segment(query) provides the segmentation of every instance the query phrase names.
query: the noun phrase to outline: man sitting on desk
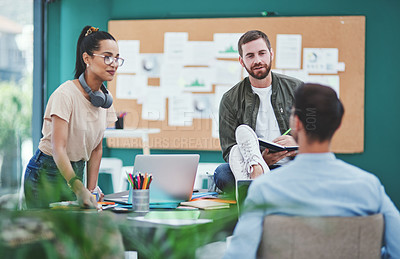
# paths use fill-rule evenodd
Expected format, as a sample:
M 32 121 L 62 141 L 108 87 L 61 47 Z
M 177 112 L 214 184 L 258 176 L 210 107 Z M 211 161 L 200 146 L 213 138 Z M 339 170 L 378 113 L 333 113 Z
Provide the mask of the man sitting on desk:
M 250 75 L 234 86 L 222 96 L 219 112 L 219 136 L 224 160 L 228 162 L 219 166 L 215 171 L 214 178 L 217 187 L 223 191 L 228 192 L 233 191 L 237 179 L 253 179 L 259 175 L 268 172 L 269 168 L 288 156 L 293 156 L 294 152 L 283 151 L 275 153 L 263 152 L 262 156 L 252 157 L 246 156 L 248 150 L 255 147 L 247 144 L 246 131 L 254 132 L 259 137 L 268 141 L 272 141 L 283 146 L 292 146 L 296 144 L 290 135 L 280 136 L 289 129 L 289 111 L 292 106 L 294 89 L 303 83 L 300 80 L 284 75 L 271 72 L 274 53 L 267 35 L 261 31 L 253 30 L 242 35 L 238 42 L 239 62 Z M 243 134 L 234 134 L 238 127 L 243 124 L 248 125 L 247 129 L 242 128 Z M 231 155 L 234 161 L 243 160 L 245 165 L 241 167 L 241 163 L 231 163 Z
M 255 258 L 262 234 L 264 217 L 270 214 L 278 214 L 302 216 L 361 216 L 381 213 L 384 217 L 384 242 L 387 258 L 400 258 L 400 213 L 385 192 L 383 187 L 377 177 L 372 174 L 337 159 L 330 151 L 330 147 L 332 136 L 341 124 L 344 109 L 334 90 L 328 87 L 314 84 L 305 84 L 297 89 L 290 120 L 293 135 L 299 145 L 299 153 L 293 161 L 269 174 L 265 174 L 254 180 L 250 187 L 245 203 L 245 210 L 236 226 L 232 240 L 224 258 Z

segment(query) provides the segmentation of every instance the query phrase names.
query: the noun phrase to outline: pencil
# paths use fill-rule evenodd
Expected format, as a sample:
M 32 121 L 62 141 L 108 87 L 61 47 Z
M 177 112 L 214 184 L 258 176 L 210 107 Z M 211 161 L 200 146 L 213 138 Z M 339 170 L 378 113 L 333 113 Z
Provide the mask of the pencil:
M 130 174 L 126 173 L 127 177 L 129 183 L 133 186 L 133 182 L 131 181 Z
M 137 189 L 141 189 L 141 180 L 140 175 L 136 175 L 138 182 L 138 184 Z
M 149 180 L 149 181 L 147 185 L 147 189 L 149 189 L 150 183 L 152 182 L 152 178 L 153 179 L 151 174 L 150 173 Z
M 284 134 L 283 132 L 283 136 L 288 134 L 291 130 L 291 128 L 289 128 Z
M 142 189 L 146 189 L 148 179 L 147 176 L 145 176 L 144 181 L 142 188 Z

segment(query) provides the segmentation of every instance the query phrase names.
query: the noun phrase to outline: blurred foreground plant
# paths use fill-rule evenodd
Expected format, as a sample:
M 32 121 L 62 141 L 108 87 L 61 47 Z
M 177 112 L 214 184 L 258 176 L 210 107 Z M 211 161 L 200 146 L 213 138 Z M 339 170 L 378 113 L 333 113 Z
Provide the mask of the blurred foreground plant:
M 0 211 L 0 258 L 69 258 L 73 259 L 78 258 L 124 258 L 124 249 L 120 232 L 118 230 L 118 225 L 111 212 L 105 212 L 99 213 L 94 210 L 78 210 L 74 211 L 68 210 L 48 210 L 8 211 Z
M 32 90 L 31 83 L 27 83 L 19 85 L 13 82 L 0 82 L 0 91 L 2 94 L 0 104 L 0 155 L 3 156 L 1 170 L 1 183 L 2 187 L 14 188 L 18 186 L 19 175 L 22 171 L 21 164 L 21 142 L 31 136 L 31 108 Z

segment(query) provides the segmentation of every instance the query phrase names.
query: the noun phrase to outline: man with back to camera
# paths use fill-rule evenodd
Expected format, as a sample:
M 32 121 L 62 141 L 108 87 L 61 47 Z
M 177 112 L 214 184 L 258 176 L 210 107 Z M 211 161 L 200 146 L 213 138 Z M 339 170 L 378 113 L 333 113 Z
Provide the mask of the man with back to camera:
M 290 135 L 282 136 L 289 128 L 289 116 L 293 101 L 293 92 L 302 82 L 294 78 L 271 72 L 271 68 L 274 55 L 273 50 L 266 34 L 257 30 L 251 30 L 242 35 L 238 42 L 239 62 L 247 71 L 249 76 L 237 84 L 224 94 L 220 104 L 219 115 L 219 136 L 224 160 L 230 162 L 230 155 L 236 163 L 227 163 L 221 165 L 215 170 L 214 179 L 217 187 L 224 191 L 233 191 L 235 186 L 235 180 L 242 179 L 252 179 L 266 172 L 279 161 L 288 156 L 292 156 L 296 153 L 284 151 L 270 154 L 267 149 L 263 151 L 262 156 L 247 157 L 248 151 L 260 147 L 248 145 L 248 141 L 239 130 L 235 137 L 236 128 L 243 123 L 251 127 L 241 130 L 254 132 L 260 138 L 285 146 L 297 145 Z
M 382 258 L 400 258 L 400 213 L 385 192 L 383 187 L 376 176 L 335 158 L 334 154 L 330 152 L 330 147 L 332 136 L 339 127 L 344 113 L 344 109 L 334 90 L 329 87 L 315 84 L 306 84 L 296 89 L 294 104 L 290 119 L 292 134 L 299 145 L 299 152 L 295 159 L 284 166 L 275 170 L 273 174 L 266 174 L 253 181 L 244 204 L 245 209 L 234 231 L 234 235 L 224 258 L 255 258 L 262 235 L 264 217 L 270 214 L 280 214 L 292 216 L 363 216 L 381 213 L 384 218 L 384 247 Z M 252 143 L 257 142 L 257 138 L 253 138 Z

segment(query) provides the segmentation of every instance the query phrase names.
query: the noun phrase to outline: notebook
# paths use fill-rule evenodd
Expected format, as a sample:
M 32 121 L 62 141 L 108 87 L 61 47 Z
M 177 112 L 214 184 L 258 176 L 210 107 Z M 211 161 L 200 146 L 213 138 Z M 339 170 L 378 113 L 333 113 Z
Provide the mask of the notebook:
M 298 150 L 298 146 L 282 146 L 276 143 L 270 142 L 265 140 L 259 139 L 259 145 L 262 147 L 268 148 L 270 153 L 285 151 L 291 152 L 289 151 L 294 151 Z
M 197 154 L 169 154 L 167 155 L 136 155 L 134 165 L 133 173 L 135 174 L 139 172 L 144 173 L 152 174 L 153 178 L 150 187 L 150 204 L 165 203 L 177 203 L 190 200 L 192 195 L 200 156 Z
M 248 190 L 248 189 L 253 180 L 238 180 L 236 183 L 236 197 L 238 210 L 239 216 L 243 210 L 244 201 L 247 196 Z

